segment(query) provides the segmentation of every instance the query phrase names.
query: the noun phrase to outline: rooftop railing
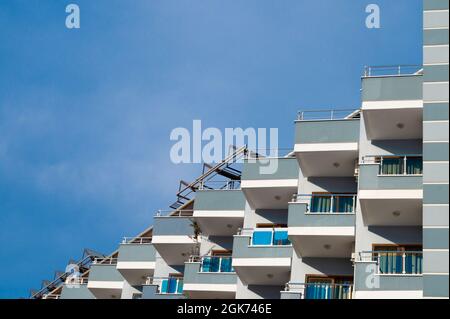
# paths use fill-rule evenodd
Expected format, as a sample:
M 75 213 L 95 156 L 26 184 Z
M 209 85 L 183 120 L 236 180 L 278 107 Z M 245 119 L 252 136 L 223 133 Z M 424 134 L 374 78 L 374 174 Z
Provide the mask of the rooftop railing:
M 417 275 L 422 274 L 423 268 L 423 251 L 365 251 L 359 253 L 359 261 L 375 261 L 377 265 L 377 274 L 390 275 Z
M 83 285 L 88 283 L 88 277 L 80 277 L 74 276 L 70 276 L 66 279 L 65 284 L 68 285 Z
M 379 171 L 378 175 L 383 176 L 403 176 L 407 175 L 420 176 L 423 174 L 423 159 L 422 155 L 381 155 L 383 156 L 375 155 L 371 155 L 369 156 L 365 156 L 361 159 L 363 164 L 379 164 Z
M 48 295 L 44 295 L 43 299 L 60 299 L 60 295 L 58 294 L 46 294 Z
M 124 237 L 121 244 L 151 244 L 152 242 L 152 237 Z
M 314 214 L 353 214 L 356 210 L 357 198 L 357 194 L 295 194 L 293 197 L 293 202 L 302 203 L 307 203 L 307 213 Z
M 155 217 L 192 217 L 193 215 L 193 210 L 179 210 L 175 211 L 171 210 L 159 210 L 155 213 Z
M 335 284 L 318 282 L 316 283 L 287 283 L 285 287 L 285 291 L 298 292 L 301 294 L 301 299 L 352 299 L 353 293 L 353 284 L 349 283 Z
M 294 156 L 294 152 L 292 148 L 257 148 L 259 149 L 250 150 L 246 153 L 244 158 L 247 160 L 254 159 L 276 159 L 292 157 Z
M 363 77 L 377 77 L 394 76 L 413 75 L 417 75 L 422 74 L 423 66 L 421 65 L 391 65 L 389 66 L 365 66 L 364 71 Z
M 117 258 L 109 257 L 105 258 L 95 258 L 93 262 L 94 265 L 116 265 L 117 263 Z
M 226 181 L 202 181 L 199 186 L 199 190 L 239 190 L 241 185 L 241 181 L 239 180 L 230 180 Z
M 304 121 L 325 120 L 333 120 L 354 119 L 360 117 L 359 113 L 359 109 L 329 109 L 325 110 L 312 110 L 298 111 L 297 116 L 297 121 Z

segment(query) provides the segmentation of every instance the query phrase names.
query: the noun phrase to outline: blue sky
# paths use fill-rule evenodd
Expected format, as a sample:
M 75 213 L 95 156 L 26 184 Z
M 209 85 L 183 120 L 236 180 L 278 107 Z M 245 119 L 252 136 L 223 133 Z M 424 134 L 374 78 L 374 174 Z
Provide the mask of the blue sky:
M 133 236 L 152 223 L 153 212 L 172 203 L 179 179 L 190 180 L 198 173 L 199 166 L 191 164 L 173 165 L 169 158 L 171 130 L 177 126 L 191 128 L 193 119 L 201 119 L 204 127 L 279 128 L 280 147 L 292 147 L 294 137 L 294 121 L 297 109 L 356 108 L 360 105 L 360 76 L 364 65 L 420 64 L 422 60 L 421 0 L 286 0 L 282 1 L 268 0 L 136 0 L 130 1 L 110 0 L 1 0 L 0 8 L 0 298 L 26 297 L 30 288 L 38 288 L 42 279 L 51 278 L 54 270 L 63 270 L 69 258 L 80 258 L 84 247 L 108 253 L 113 251 L 123 236 Z M 65 7 L 70 3 L 79 4 L 81 11 L 81 30 L 65 29 Z M 372 2 L 381 7 L 381 29 L 365 29 L 365 7 Z

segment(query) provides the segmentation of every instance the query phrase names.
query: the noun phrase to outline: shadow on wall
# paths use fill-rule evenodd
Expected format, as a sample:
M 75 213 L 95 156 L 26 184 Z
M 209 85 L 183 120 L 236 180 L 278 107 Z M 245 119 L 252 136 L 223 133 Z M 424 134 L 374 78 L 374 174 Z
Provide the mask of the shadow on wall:
M 369 226 L 368 228 L 369 232 L 379 236 L 389 241 L 402 244 L 422 244 L 422 227 L 412 226 L 406 226 L 402 227 L 396 226 Z
M 422 154 L 422 140 L 374 140 L 371 144 L 391 154 Z
M 327 192 L 334 193 L 340 193 L 344 192 L 355 193 L 357 192 L 357 183 L 355 177 L 331 177 L 333 178 L 325 177 L 310 177 L 306 180 L 311 183 Z
M 264 299 L 280 299 L 280 292 L 285 289 L 284 288 L 283 286 L 267 286 L 249 285 L 248 288 L 251 292 L 259 296 Z
M 277 210 L 257 209 L 255 212 L 255 214 L 260 216 L 262 220 L 257 221 L 262 223 L 264 222 L 278 224 L 287 224 L 288 222 L 288 211 L 287 209 L 283 210 L 279 209 Z
M 302 262 L 306 265 L 310 267 L 318 272 L 327 274 L 340 275 L 353 275 L 353 266 L 350 258 L 302 258 Z

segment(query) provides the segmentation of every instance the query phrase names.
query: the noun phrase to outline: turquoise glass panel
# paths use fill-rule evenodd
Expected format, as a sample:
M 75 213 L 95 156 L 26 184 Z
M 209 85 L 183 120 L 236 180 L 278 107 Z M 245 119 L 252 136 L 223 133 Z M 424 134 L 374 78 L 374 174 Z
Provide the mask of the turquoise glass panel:
M 255 231 L 254 233 L 253 231 L 252 245 L 271 245 L 272 243 L 272 235 L 273 235 L 272 231 Z
M 290 243 L 289 239 L 288 238 L 288 232 L 286 231 L 275 231 L 273 237 L 273 244 L 276 245 L 289 245 Z

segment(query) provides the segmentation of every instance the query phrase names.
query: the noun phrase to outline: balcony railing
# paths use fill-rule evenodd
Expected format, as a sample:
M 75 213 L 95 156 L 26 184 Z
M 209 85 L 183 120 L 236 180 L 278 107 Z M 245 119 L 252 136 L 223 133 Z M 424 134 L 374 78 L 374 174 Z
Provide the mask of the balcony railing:
M 171 294 L 173 295 L 178 294 L 182 294 L 183 292 L 183 278 L 181 277 L 148 277 L 146 281 L 146 285 L 158 285 L 158 293 L 161 294 Z
M 333 120 L 352 119 L 359 118 L 359 109 L 329 109 L 327 110 L 316 110 L 298 111 L 297 116 L 297 120 L 300 121 L 329 120 Z
M 314 214 L 338 214 L 353 213 L 356 211 L 357 195 L 355 194 L 295 194 L 293 197 L 293 202 L 303 203 L 307 203 L 307 213 Z
M 406 176 L 410 175 L 415 176 L 421 176 L 423 173 L 423 160 L 422 155 L 390 155 L 376 156 L 370 155 L 372 156 L 364 156 L 362 162 L 364 164 L 379 164 L 379 169 L 378 176 Z
M 122 241 L 122 244 L 151 244 L 152 242 L 152 237 L 124 237 Z
M 159 210 L 155 213 L 155 217 L 192 217 L 193 215 L 193 210 L 175 210 L 177 211 L 169 210 Z
M 117 258 L 107 257 L 109 258 L 95 258 L 93 262 L 94 265 L 116 265 L 117 263 Z
M 393 76 L 412 75 L 421 74 L 423 67 L 422 65 L 393 65 L 391 66 L 366 66 L 364 69 L 364 77 Z
M 65 284 L 68 285 L 84 285 L 88 283 L 88 277 L 80 277 L 74 276 L 70 276 L 65 280 Z
M 286 284 L 285 291 L 298 292 L 301 294 L 301 299 L 352 299 L 353 289 L 353 284 L 349 283 L 336 284 L 326 283 L 290 283 Z
M 200 268 L 200 272 L 205 273 L 230 273 L 235 272 L 232 266 L 232 256 L 191 256 L 190 262 L 200 262 L 201 264 Z
M 199 185 L 199 190 L 239 190 L 241 185 L 241 181 L 239 180 L 231 180 L 227 181 L 201 181 Z
M 286 228 L 272 228 L 274 229 L 266 228 L 248 229 L 244 228 L 238 233 L 241 235 L 250 235 L 251 239 L 250 246 L 289 246 L 292 244 L 288 238 L 288 232 Z
M 60 295 L 58 294 L 46 294 L 48 295 L 44 295 L 43 299 L 60 299 Z
M 377 273 L 385 275 L 401 275 L 399 274 L 408 275 L 417 275 L 422 274 L 423 268 L 423 251 L 366 251 L 360 253 L 359 257 L 361 261 L 375 261 L 377 265 Z
M 263 159 L 281 159 L 294 156 L 293 149 L 291 148 L 259 148 L 255 149 L 249 149 L 247 153 L 245 155 L 244 159 L 248 161 L 252 160 Z

